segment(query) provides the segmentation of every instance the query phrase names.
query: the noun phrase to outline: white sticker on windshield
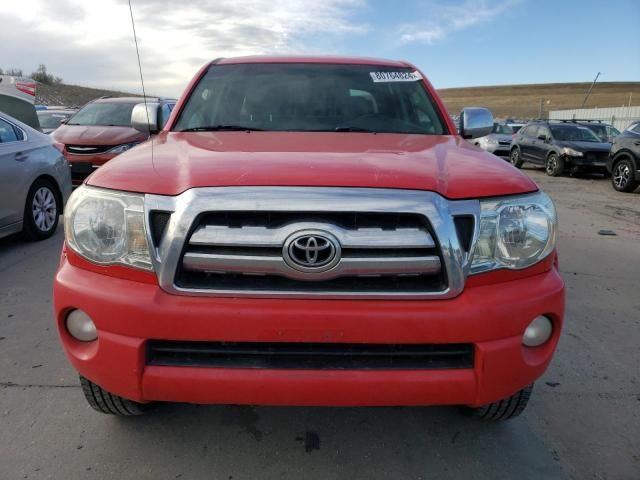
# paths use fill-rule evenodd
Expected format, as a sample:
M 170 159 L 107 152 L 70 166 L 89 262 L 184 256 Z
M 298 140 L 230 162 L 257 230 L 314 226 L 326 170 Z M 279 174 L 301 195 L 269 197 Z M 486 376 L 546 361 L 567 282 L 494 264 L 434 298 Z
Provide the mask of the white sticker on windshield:
M 371 78 L 375 83 L 384 82 L 409 82 L 422 80 L 422 75 L 417 71 L 412 72 L 406 71 L 384 71 L 382 72 L 370 72 Z

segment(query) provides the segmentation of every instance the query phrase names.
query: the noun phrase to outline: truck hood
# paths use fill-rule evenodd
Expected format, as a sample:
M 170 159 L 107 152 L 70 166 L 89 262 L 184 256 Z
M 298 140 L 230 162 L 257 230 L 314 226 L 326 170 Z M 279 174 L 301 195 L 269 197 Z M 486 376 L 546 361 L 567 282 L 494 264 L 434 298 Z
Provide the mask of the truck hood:
M 72 125 L 62 125 L 57 128 L 53 134 L 53 138 L 57 141 L 61 143 L 73 145 L 89 145 L 94 146 L 101 145 L 112 146 L 147 140 L 147 136 L 131 127 L 124 126 Z
M 433 191 L 452 199 L 474 198 L 514 194 L 536 191 L 538 186 L 524 174 L 506 162 L 473 146 L 458 136 L 434 136 L 397 134 L 294 132 L 203 132 L 193 133 L 165 132 L 112 160 L 92 174 L 87 183 L 94 186 L 128 191 L 174 195 L 195 187 L 236 186 L 309 186 L 395 188 Z

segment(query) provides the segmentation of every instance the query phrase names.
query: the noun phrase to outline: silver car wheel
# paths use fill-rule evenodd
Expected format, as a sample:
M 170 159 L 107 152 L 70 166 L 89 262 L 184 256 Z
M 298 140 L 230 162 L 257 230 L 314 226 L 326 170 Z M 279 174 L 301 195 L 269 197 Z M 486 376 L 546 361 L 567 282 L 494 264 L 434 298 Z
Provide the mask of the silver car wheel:
M 37 228 L 42 232 L 48 232 L 54 225 L 58 214 L 55 196 L 53 192 L 48 187 L 40 187 L 36 192 L 33 198 L 32 205 L 32 213 L 34 222 Z
M 613 175 L 613 182 L 617 188 L 622 189 L 626 186 L 630 178 L 631 172 L 629 166 L 625 162 L 621 162 L 615 167 Z

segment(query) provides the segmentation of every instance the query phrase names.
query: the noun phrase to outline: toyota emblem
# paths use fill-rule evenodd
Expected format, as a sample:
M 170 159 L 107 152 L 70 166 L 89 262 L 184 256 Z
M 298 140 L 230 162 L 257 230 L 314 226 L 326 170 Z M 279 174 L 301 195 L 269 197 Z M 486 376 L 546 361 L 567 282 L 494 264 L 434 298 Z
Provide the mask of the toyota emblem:
M 309 272 L 320 272 L 328 270 L 334 266 L 339 260 L 340 248 L 339 243 L 335 237 L 327 232 L 317 231 L 302 231 L 294 234 L 286 241 L 283 251 L 283 255 L 286 262 L 290 266 L 298 270 Z

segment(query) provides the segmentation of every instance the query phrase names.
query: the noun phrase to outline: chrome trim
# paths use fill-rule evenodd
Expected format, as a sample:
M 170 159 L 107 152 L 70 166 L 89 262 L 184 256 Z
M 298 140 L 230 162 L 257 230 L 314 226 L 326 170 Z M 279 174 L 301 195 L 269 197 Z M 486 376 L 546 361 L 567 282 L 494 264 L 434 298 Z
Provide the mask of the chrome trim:
M 361 228 L 357 230 L 348 230 L 332 224 L 312 222 L 299 222 L 274 229 L 269 229 L 265 227 L 246 227 L 230 229 L 224 226 L 206 225 L 198 227 L 192 235 L 189 244 L 194 245 L 249 246 L 254 247 L 281 247 L 287 238 L 292 234 L 305 230 L 327 231 L 337 238 L 343 248 L 435 248 L 435 242 L 428 232 L 414 228 L 401 228 L 391 231 L 384 230 L 380 228 Z
M 224 255 L 190 252 L 184 254 L 183 268 L 193 271 L 216 273 L 235 273 L 279 275 L 291 279 L 311 281 L 320 281 L 333 279 L 344 276 L 373 276 L 407 274 L 434 274 L 441 271 L 441 262 L 437 256 L 414 257 L 395 257 L 373 258 L 343 257 L 332 269 L 322 272 L 307 272 L 295 270 L 280 256 Z
M 480 205 L 479 200 L 450 201 L 434 192 L 388 189 L 321 187 L 208 187 L 190 189 L 175 197 L 149 194 L 145 195 L 145 213 L 146 229 L 152 249 L 152 259 L 160 287 L 167 292 L 175 295 L 235 297 L 319 298 L 442 299 L 455 297 L 463 291 L 470 264 L 469 253 L 464 251 L 459 241 L 453 219 L 453 215 L 470 215 L 475 218 L 473 244 L 477 241 L 479 231 Z M 416 214 L 425 216 L 432 227 L 440 247 L 442 264 L 447 276 L 448 286 L 445 290 L 433 292 L 332 292 L 222 290 L 181 288 L 174 284 L 175 273 L 182 256 L 184 244 L 197 217 L 202 213 L 214 211 L 271 211 L 346 212 Z M 150 213 L 154 210 L 172 212 L 165 234 L 159 245 L 154 245 L 151 238 Z

